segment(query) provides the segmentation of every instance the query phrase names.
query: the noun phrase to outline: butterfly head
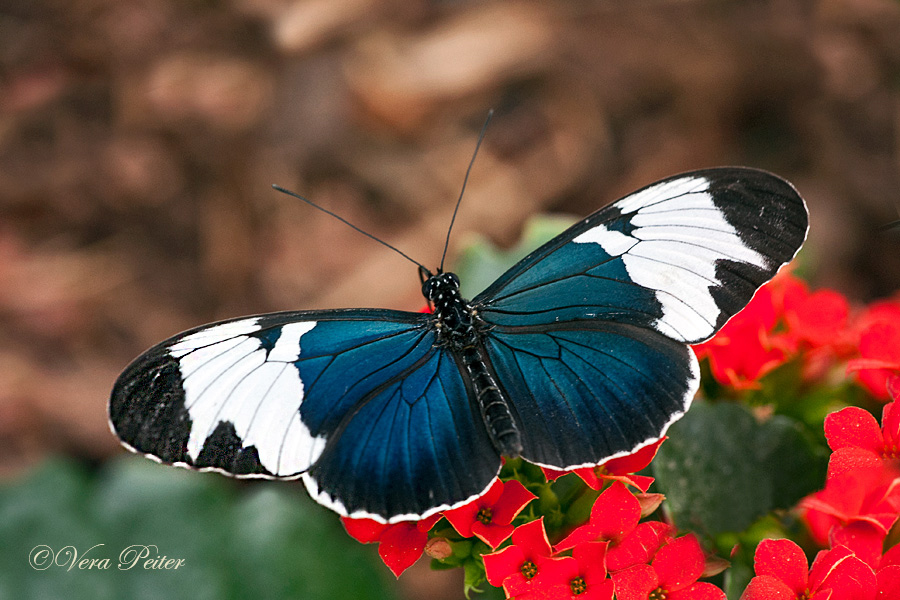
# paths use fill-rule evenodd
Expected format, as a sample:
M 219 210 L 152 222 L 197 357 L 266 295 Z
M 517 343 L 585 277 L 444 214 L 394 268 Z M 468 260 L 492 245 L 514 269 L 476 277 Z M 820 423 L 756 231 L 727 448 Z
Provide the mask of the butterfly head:
M 443 300 L 458 297 L 460 284 L 458 276 L 452 272 L 440 273 L 431 275 L 423 281 L 422 292 L 426 299 L 431 302 L 437 304 L 441 304 Z

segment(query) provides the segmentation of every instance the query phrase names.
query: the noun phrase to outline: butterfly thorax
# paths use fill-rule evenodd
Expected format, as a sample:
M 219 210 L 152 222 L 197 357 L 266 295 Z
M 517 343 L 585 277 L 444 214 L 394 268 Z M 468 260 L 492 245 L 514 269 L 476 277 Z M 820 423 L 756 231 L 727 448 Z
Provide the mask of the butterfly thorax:
M 514 457 L 520 455 L 522 448 L 520 434 L 511 415 L 508 400 L 496 380 L 495 376 L 485 360 L 485 352 L 482 345 L 482 336 L 488 325 L 477 315 L 474 308 L 461 296 L 458 277 L 453 273 L 439 273 L 429 277 L 423 284 L 423 294 L 434 305 L 435 325 L 437 332 L 437 344 L 448 348 L 464 369 L 493 444 L 502 455 Z
M 476 329 L 478 323 L 473 308 L 461 296 L 458 277 L 453 273 L 439 273 L 429 277 L 423 284 L 422 293 L 434 306 L 434 315 L 440 343 L 462 349 L 462 347 L 476 342 L 478 335 Z

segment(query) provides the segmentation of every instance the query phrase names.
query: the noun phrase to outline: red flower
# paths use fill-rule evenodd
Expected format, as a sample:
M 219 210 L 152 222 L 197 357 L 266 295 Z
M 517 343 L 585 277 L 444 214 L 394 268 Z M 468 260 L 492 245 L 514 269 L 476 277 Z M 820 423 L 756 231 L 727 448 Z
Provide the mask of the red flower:
M 811 569 L 807 570 L 807 559 L 800 547 L 791 540 L 781 540 L 765 539 L 757 546 L 754 560 L 756 577 L 751 580 L 740 600 L 870 600 L 875 598 L 876 586 L 875 575 L 871 568 L 858 558 L 847 547 L 838 547 L 818 554 Z
M 788 323 L 790 335 L 799 343 L 804 343 L 812 348 L 851 344 L 847 330 L 849 311 L 849 304 L 844 296 L 832 290 L 824 289 L 810 294 L 804 294 L 802 299 L 797 299 L 785 308 L 785 319 Z
M 599 540 L 618 543 L 637 526 L 641 513 L 640 501 L 620 482 L 615 482 L 602 492 L 593 505 L 589 521 L 577 528 L 555 546 L 557 552 L 572 548 L 581 543 Z
M 469 503 L 455 509 L 444 511 L 443 515 L 463 537 L 477 537 L 494 548 L 498 546 L 512 534 L 514 528 L 511 522 L 528 503 L 537 497 L 515 479 L 504 483 L 498 479 L 484 495 Z
M 843 360 L 855 354 L 857 350 L 854 332 L 848 327 L 850 308 L 847 299 L 839 293 L 825 289 L 810 294 L 805 291 L 785 304 L 784 318 L 788 326 L 786 331 L 778 335 L 783 345 L 804 351 L 804 378 L 808 380 L 822 378 L 839 359 Z
M 900 404 L 892 402 L 883 407 L 881 427 L 869 412 L 857 407 L 847 407 L 826 417 L 824 427 L 826 437 L 833 452 L 829 464 L 829 478 L 864 467 L 874 467 L 880 465 L 883 459 L 891 460 L 900 458 Z
M 786 356 L 783 349 L 775 345 L 769 333 L 776 323 L 781 310 L 778 300 L 777 287 L 773 282 L 762 287 L 747 306 L 733 318 L 710 340 L 693 347 L 698 359 L 708 358 L 712 375 L 719 383 L 738 389 L 752 389 L 760 387 L 756 380 L 785 361 Z
M 660 547 L 671 539 L 673 529 L 668 525 L 658 521 L 650 521 L 638 524 L 641 517 L 641 503 L 621 482 L 615 482 L 600 495 L 595 502 L 588 522 L 574 530 L 554 547 L 557 553 L 590 541 L 609 541 L 606 556 L 606 565 L 609 571 L 618 571 L 637 564 L 650 562 Z
M 552 569 L 552 563 L 561 559 L 551 558 L 552 552 L 541 518 L 517 527 L 512 534 L 512 545 L 494 553 L 482 555 L 488 582 L 495 587 L 503 587 L 509 597 L 521 595 L 540 588 L 540 576 L 548 569 Z
M 861 383 L 877 399 L 888 399 L 887 382 L 890 375 L 900 373 L 900 304 L 890 309 L 882 307 L 878 314 L 883 320 L 879 319 L 866 326 L 860 335 L 859 346 L 860 358 L 848 362 L 848 371 L 857 371 L 857 376 Z
M 394 524 L 388 524 L 380 523 L 371 519 L 354 519 L 346 517 L 341 517 L 341 521 L 349 535 L 361 543 L 379 543 L 379 554 L 383 561 L 396 577 L 415 563 L 422 554 L 427 541 L 427 533 L 440 518 L 439 514 L 420 521 L 405 521 Z
M 847 547 L 858 558 L 874 569 L 878 566 L 882 556 L 883 546 L 886 534 L 881 528 L 864 521 L 856 521 L 843 526 L 833 527 L 829 534 L 829 547 L 834 548 L 840 546 Z
M 888 469 L 880 465 L 875 467 L 863 467 L 831 477 L 827 480 L 825 489 L 809 496 L 802 500 L 799 505 L 808 524 L 811 535 L 818 544 L 825 547 L 833 527 L 845 526 L 857 522 L 867 522 L 880 531 L 886 534 L 897 519 L 900 506 L 900 487 L 896 484 L 900 481 L 886 476 Z
M 648 600 L 648 598 L 664 598 L 668 600 L 725 600 L 724 591 L 709 583 L 699 583 L 695 581 L 703 574 L 705 563 L 705 556 L 696 537 L 690 534 L 674 540 L 659 549 L 651 565 L 644 564 L 636 565 L 613 574 L 617 600 Z
M 613 600 L 614 588 L 612 580 L 608 579 L 605 564 L 607 542 L 586 542 L 575 547 L 572 556 L 562 558 L 547 565 L 540 581 L 540 590 L 536 590 L 536 595 L 557 600 Z
M 609 548 L 607 554 L 607 569 L 611 572 L 619 571 L 638 564 L 646 564 L 651 562 L 659 549 L 673 540 L 674 528 L 668 524 L 658 521 L 648 521 L 639 524 L 629 533 L 617 543 Z
M 628 455 L 612 459 L 593 467 L 587 467 L 572 470 L 590 487 L 596 490 L 601 490 L 605 481 L 620 481 L 627 485 L 631 485 L 645 492 L 653 482 L 653 478 L 648 476 L 634 475 L 634 473 L 643 469 L 649 465 L 655 457 L 661 444 L 667 437 L 663 438 Z M 542 467 L 543 472 L 548 480 L 554 480 L 568 472 Z

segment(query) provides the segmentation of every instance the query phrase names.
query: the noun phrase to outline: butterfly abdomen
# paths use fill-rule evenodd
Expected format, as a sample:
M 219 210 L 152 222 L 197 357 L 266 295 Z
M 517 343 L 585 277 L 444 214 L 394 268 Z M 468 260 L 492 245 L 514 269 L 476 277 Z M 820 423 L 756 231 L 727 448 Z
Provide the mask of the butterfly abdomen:
M 479 348 L 474 343 L 464 348 L 462 354 L 463 362 L 474 390 L 474 394 L 478 403 L 487 430 L 495 447 L 501 455 L 512 457 L 519 456 L 522 450 L 520 433 L 512 417 L 507 400 L 493 376 L 489 371 Z

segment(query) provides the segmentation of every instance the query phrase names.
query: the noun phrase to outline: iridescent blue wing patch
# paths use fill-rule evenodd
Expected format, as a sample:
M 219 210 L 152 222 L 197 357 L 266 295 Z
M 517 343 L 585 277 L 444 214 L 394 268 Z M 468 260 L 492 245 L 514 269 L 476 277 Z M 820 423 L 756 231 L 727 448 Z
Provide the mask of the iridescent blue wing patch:
M 120 439 L 132 449 L 167 463 L 246 477 L 303 479 L 313 498 L 343 515 L 393 521 L 422 517 L 473 498 L 484 491 L 499 471 L 500 459 L 488 437 L 453 355 L 435 346 L 435 333 L 427 315 L 377 310 L 280 313 L 227 321 L 186 332 L 147 351 L 126 369 L 115 386 L 110 405 L 110 422 Z M 466 465 L 464 470 L 447 469 L 447 465 Z

